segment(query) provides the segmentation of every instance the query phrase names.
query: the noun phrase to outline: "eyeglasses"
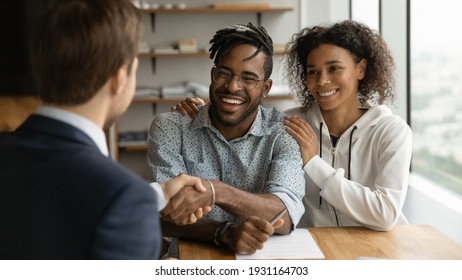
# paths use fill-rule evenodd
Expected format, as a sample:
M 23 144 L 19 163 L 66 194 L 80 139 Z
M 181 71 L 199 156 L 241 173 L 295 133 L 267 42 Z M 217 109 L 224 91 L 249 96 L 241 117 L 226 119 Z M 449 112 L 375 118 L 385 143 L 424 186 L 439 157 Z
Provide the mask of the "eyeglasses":
M 255 75 L 249 74 L 245 74 L 245 73 L 240 75 L 232 73 L 230 70 L 224 68 L 218 67 L 214 67 L 213 71 L 212 72 L 213 81 L 219 84 L 227 84 L 232 80 L 233 76 L 237 76 L 239 85 L 244 88 L 248 90 L 250 90 L 254 89 L 259 82 L 267 80 L 265 79 L 261 79 L 259 80 Z

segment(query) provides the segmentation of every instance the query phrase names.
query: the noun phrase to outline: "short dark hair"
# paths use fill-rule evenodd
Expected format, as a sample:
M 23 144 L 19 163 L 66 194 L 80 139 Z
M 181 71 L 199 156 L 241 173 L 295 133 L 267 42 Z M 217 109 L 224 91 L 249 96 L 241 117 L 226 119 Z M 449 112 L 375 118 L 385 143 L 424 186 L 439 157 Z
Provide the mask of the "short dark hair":
M 122 65 L 126 64 L 130 66 L 137 54 L 140 35 L 140 22 L 141 16 L 137 8 L 129 0 L 58 0 L 40 21 L 32 41 L 31 53 L 34 73 L 37 85 L 38 94 L 44 102 L 64 105 L 78 105 L 89 101 L 105 83 Z
M 328 26 L 317 26 L 303 29 L 299 32 L 293 35 L 291 41 L 286 45 L 287 53 L 285 68 L 285 74 L 289 84 L 298 95 L 306 108 L 310 106 L 316 101 L 310 93 L 306 83 L 307 71 L 307 57 L 312 50 L 323 44 L 331 44 L 342 48 L 348 51 L 357 63 L 364 58 L 367 62 L 365 77 L 359 82 L 358 89 L 358 98 L 360 102 L 372 101 L 381 104 L 388 100 L 393 101 L 394 97 L 394 76 L 395 66 L 393 58 L 389 49 L 386 43 L 380 34 L 365 25 L 354 21 L 347 20 Z
M 273 62 L 272 58 L 273 54 L 273 43 L 271 38 L 263 26 L 255 26 L 251 23 L 246 25 L 238 24 L 218 30 L 214 36 L 210 41 L 212 45 L 209 50 L 210 52 L 210 58 L 214 60 L 214 64 L 216 65 L 220 64 L 224 56 L 233 48 L 239 45 L 248 44 L 257 47 L 257 51 L 251 56 L 245 59 L 247 60 L 251 59 L 262 52 L 266 55 L 266 57 L 264 65 L 265 79 L 268 79 L 271 75 L 273 66 Z

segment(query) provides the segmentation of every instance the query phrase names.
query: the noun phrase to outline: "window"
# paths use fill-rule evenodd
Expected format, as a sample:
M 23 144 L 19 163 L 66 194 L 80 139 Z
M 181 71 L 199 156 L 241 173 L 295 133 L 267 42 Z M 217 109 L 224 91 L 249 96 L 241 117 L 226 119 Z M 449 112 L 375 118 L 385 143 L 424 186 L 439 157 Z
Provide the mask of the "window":
M 379 7 L 380 5 L 379 0 L 351 0 L 351 19 L 356 21 L 361 22 L 367 25 L 371 28 L 375 30 L 380 31 Z
M 462 39 L 459 35 L 462 18 L 459 14 L 459 1 L 447 0 L 411 0 L 410 11 L 410 16 L 411 94 L 411 123 L 413 131 L 414 145 L 412 168 L 413 172 L 428 179 L 457 193 L 462 194 L 462 76 L 460 68 L 462 64 Z

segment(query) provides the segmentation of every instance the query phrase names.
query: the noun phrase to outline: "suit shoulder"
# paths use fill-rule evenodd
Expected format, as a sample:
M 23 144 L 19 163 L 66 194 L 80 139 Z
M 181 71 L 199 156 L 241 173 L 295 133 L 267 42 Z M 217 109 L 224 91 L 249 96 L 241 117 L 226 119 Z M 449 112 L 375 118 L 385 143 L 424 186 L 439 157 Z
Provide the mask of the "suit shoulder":
M 77 182 L 91 186 L 96 189 L 101 189 L 101 191 L 108 190 L 122 189 L 127 187 L 146 188 L 150 189 L 148 182 L 123 166 L 100 154 L 90 153 L 83 153 L 76 156 L 75 161 L 81 163 L 81 167 L 69 167 L 69 170 L 72 170 L 70 175 Z

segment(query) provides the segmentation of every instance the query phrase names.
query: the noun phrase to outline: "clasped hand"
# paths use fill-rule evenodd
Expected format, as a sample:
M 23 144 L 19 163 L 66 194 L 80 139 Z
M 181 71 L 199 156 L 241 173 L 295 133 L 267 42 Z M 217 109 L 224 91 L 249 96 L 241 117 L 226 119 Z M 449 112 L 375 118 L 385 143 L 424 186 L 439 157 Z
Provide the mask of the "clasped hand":
M 200 182 L 201 188 L 198 189 L 197 186 L 186 186 L 177 191 L 173 197 L 171 197 L 166 207 L 160 212 L 163 219 L 179 225 L 183 225 L 195 223 L 199 219 L 211 211 L 212 201 L 212 193 L 210 188 L 205 188 L 204 182 L 197 178 Z

